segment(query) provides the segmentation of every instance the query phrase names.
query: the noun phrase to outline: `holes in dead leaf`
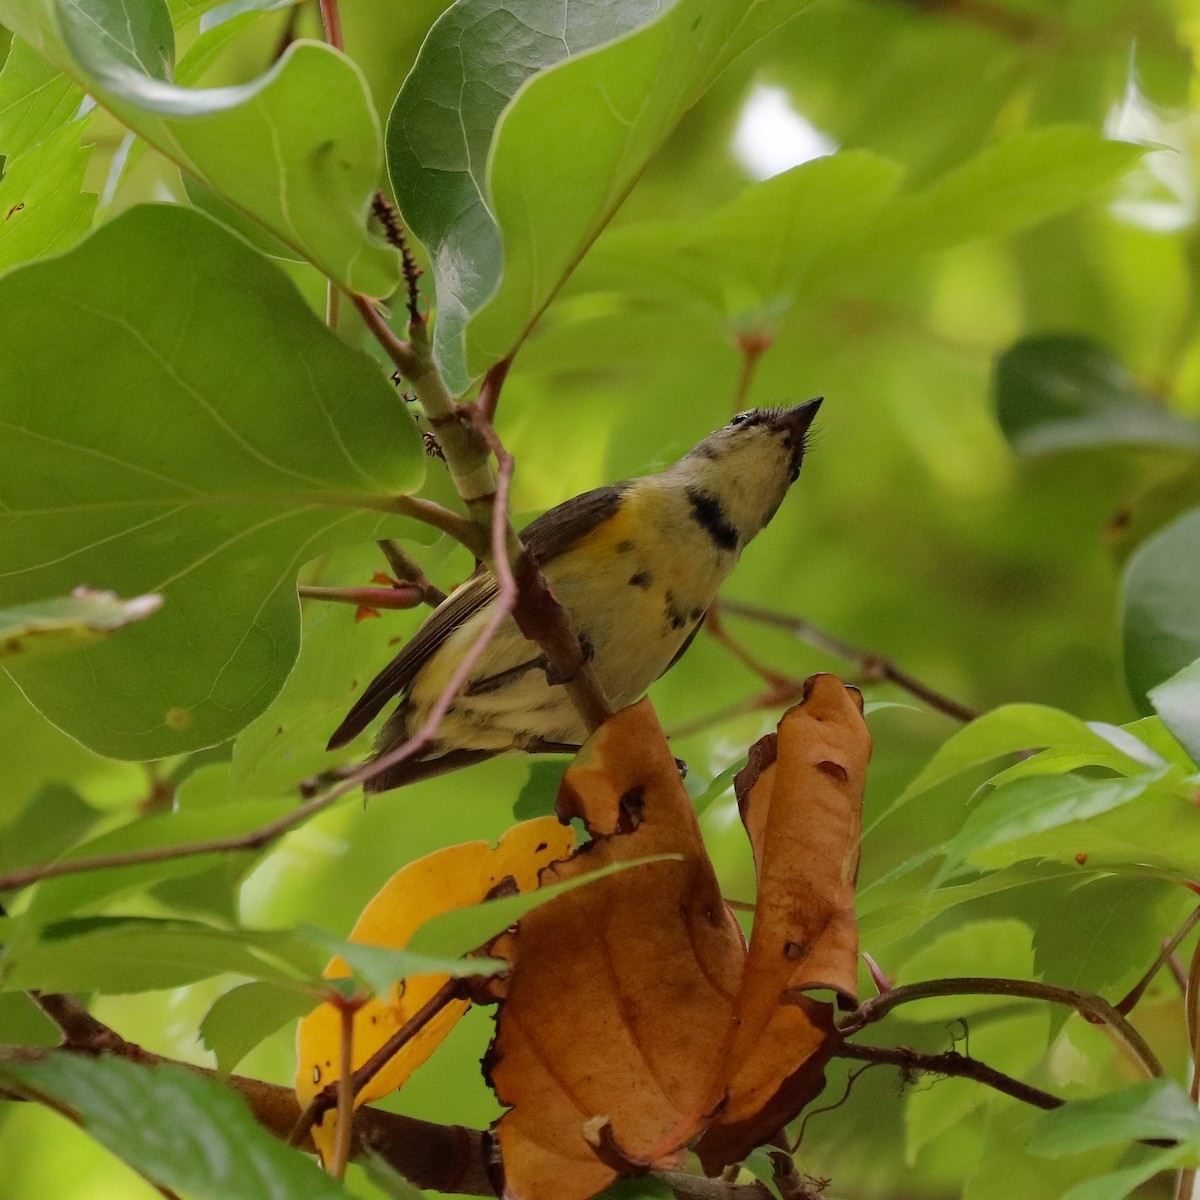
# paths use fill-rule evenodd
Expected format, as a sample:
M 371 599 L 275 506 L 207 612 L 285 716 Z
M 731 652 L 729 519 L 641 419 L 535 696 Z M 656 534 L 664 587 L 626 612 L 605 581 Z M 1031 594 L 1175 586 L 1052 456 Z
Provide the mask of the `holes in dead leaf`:
M 642 823 L 644 816 L 645 790 L 640 784 L 629 789 L 620 797 L 619 804 L 621 815 L 618 830 L 622 833 L 629 833 L 637 829 Z
M 828 760 L 824 760 L 816 764 L 818 770 L 836 780 L 840 782 L 845 782 L 848 778 L 846 769 L 839 764 Z
M 808 950 L 803 942 L 789 941 L 784 945 L 784 955 L 786 959 L 794 960 L 802 958 Z

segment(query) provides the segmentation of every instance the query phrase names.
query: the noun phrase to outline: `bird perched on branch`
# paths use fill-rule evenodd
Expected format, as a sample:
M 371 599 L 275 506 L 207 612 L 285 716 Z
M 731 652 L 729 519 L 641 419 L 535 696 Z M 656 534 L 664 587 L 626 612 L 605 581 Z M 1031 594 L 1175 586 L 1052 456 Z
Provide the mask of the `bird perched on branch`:
M 588 491 L 553 508 L 527 526 L 520 535 L 590 653 L 596 677 L 615 708 L 631 704 L 684 653 L 744 547 L 770 521 L 799 472 L 820 397 L 789 409 L 757 409 L 741 413 L 663 471 Z M 365 782 L 367 792 L 381 792 L 514 749 L 535 752 L 574 750 L 589 734 L 564 687 L 550 681 L 537 644 L 526 640 L 511 617 L 500 626 L 431 742 L 417 757 L 397 763 Z M 373 681 L 330 739 L 329 749 L 340 747 L 360 733 L 394 696 L 402 698 L 377 739 L 377 758 L 418 732 L 456 669 L 489 620 L 499 587 L 483 565 L 429 616 L 406 646 Z

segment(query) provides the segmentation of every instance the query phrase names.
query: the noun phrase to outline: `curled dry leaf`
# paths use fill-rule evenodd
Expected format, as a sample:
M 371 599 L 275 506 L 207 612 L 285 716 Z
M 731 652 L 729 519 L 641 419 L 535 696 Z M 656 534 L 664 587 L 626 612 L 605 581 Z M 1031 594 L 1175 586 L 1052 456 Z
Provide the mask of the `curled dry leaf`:
M 814 990 L 831 990 L 852 1007 L 857 983 L 857 932 L 854 911 L 854 883 L 858 865 L 862 800 L 872 742 L 862 715 L 862 696 L 830 674 L 808 679 L 803 700 L 785 714 L 776 733 L 757 742 L 735 784 L 740 811 L 752 843 L 758 876 L 756 910 L 747 963 L 736 1005 L 734 1031 L 727 1053 L 728 1100 L 697 1147 L 705 1169 L 711 1173 L 739 1160 L 790 1121 L 823 1086 L 823 1068 L 836 1047 L 832 1007 L 805 994 Z
M 660 854 L 679 854 L 681 859 L 647 864 L 571 892 L 522 919 L 516 939 L 519 948 L 486 1066 L 500 1102 L 512 1106 L 497 1127 L 508 1195 L 523 1200 L 585 1200 L 631 1170 L 672 1166 L 722 1096 L 714 1065 L 727 1036 L 746 949 L 740 928 L 724 904 L 679 772 L 648 700 L 617 713 L 594 735 L 567 773 L 559 797 L 560 816 L 581 817 L 596 840 L 543 873 L 543 884 L 577 876 L 610 863 Z
M 537 888 L 539 871 L 547 864 L 567 856 L 575 844 L 572 830 L 551 816 L 522 823 L 510 829 L 493 849 L 485 840 L 456 845 L 418 859 L 396 873 L 366 907 L 352 930 L 350 941 L 403 950 L 418 927 L 438 914 L 478 904 L 510 880 L 519 892 Z M 434 996 L 449 977 L 442 974 L 413 976 L 394 986 L 390 995 L 372 998 L 354 1017 L 353 1062 L 356 1070 Z M 339 1075 L 340 1018 L 336 1008 L 324 1003 L 298 1023 L 296 1093 L 302 1107 Z M 356 1097 L 356 1106 L 379 1098 L 401 1087 L 414 1070 L 431 1055 L 469 1005 L 465 1000 L 450 1001 L 373 1078 Z M 335 1114 L 330 1111 L 311 1134 L 327 1160 L 331 1151 Z M 336 956 L 324 971 L 327 979 L 350 975 L 346 962 Z
M 487 1066 L 499 1099 L 511 1107 L 496 1127 L 507 1181 L 505 1195 L 516 1200 L 586 1200 L 623 1174 L 675 1165 L 696 1137 L 706 1170 L 716 1170 L 772 1136 L 821 1088 L 823 1066 L 837 1043 L 831 1007 L 804 994 L 814 988 L 852 996 L 856 979 L 853 888 L 869 740 L 857 693 L 832 676 L 816 676 L 775 734 L 759 743 L 738 783 L 739 801 L 755 850 L 760 886 L 750 950 L 722 899 L 679 773 L 648 701 L 619 712 L 596 733 L 567 773 L 559 798 L 560 816 L 581 816 L 596 840 L 543 873 L 543 884 L 576 876 L 612 862 L 666 853 L 681 854 L 681 861 L 653 863 L 582 888 L 524 917 L 515 936 L 516 953 Z

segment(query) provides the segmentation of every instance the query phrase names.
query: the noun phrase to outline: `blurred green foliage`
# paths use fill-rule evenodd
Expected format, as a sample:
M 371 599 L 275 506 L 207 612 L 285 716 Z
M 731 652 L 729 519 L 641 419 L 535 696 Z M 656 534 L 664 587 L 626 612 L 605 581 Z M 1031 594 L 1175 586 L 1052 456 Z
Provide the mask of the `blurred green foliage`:
M 723 7 L 685 0 L 650 27 L 640 4 L 619 6 L 627 40 L 511 84 L 512 102 L 457 93 L 454 61 L 413 76 L 399 109 L 420 126 L 423 103 L 471 123 L 452 168 L 485 193 L 489 228 L 415 250 L 443 294 L 481 252 L 502 290 L 475 289 L 444 362 L 457 382 L 519 345 L 496 424 L 517 462 L 513 508 L 531 514 L 594 485 L 661 467 L 741 408 L 826 396 L 815 444 L 793 493 L 729 581 L 728 597 L 806 620 L 987 716 L 967 729 L 867 672 L 874 737 L 860 881 L 862 946 L 894 982 L 979 974 L 1037 979 L 1122 998 L 1187 914 L 1200 873 L 1195 760 L 1200 690 L 1200 470 L 1200 243 L 1196 236 L 1200 6 L 1191 0 L 868 0 L 755 6 L 765 39 L 738 25 L 684 53 L 681 14 L 709 17 Z M 0 270 L 0 296 L 104 293 L 109 314 L 75 330 L 47 299 L 38 318 L 42 366 L 0 334 L 0 402 L 10 447 L 35 394 L 43 445 L 82 423 L 93 440 L 71 471 L 18 456 L 71 554 L 71 513 L 54 515 L 65 481 L 121 448 L 107 430 L 136 430 L 142 479 L 211 467 L 151 388 L 130 387 L 106 329 L 140 320 L 126 292 L 157 269 L 165 297 L 181 304 L 207 238 L 230 263 L 250 258 L 281 322 L 308 330 L 322 364 L 344 352 L 300 311 L 294 288 L 323 317 L 327 273 L 383 289 L 396 266 L 364 221 L 389 113 L 443 4 L 360 1 L 342 12 L 348 60 L 303 46 L 288 68 L 335 74 L 341 97 L 289 80 L 306 102 L 276 122 L 298 136 L 269 147 L 245 111 L 284 41 L 320 36 L 316 7 L 171 1 L 177 84 L 211 89 L 198 98 L 166 83 L 165 6 L 139 0 L 139 36 L 73 53 L 57 2 L 0 0 L 0 21 L 20 32 L 0 73 Z M 212 1064 L 199 1027 L 218 996 L 252 978 L 261 1030 L 274 1029 L 261 944 L 186 928 L 286 930 L 307 922 L 342 938 L 369 897 L 406 861 L 551 808 L 562 761 L 507 759 L 323 813 L 270 849 L 68 876 L 8 894 L 0 986 L 100 988 L 93 1012 L 154 1052 Z M 1137 1090 L 1138 1068 L 1100 1028 L 1028 1000 L 967 997 L 906 1006 L 866 1039 L 938 1053 L 955 1048 L 1069 1099 L 1104 1097 L 1112 1138 L 1087 1138 L 1092 1108 L 1046 1118 L 969 1080 L 899 1082 L 889 1069 L 834 1062 L 826 1092 L 805 1124 L 797 1164 L 842 1197 L 1022 1197 L 1174 1195 L 1169 1171 L 1195 1155 L 1194 1112 L 1175 1089 Z M 195 753 L 136 765 L 94 753 L 118 720 L 88 704 L 70 739 L 0 676 L 0 873 L 66 854 L 108 852 L 247 831 L 298 804 L 297 784 L 356 755 L 325 756 L 322 745 L 355 695 L 422 618 L 416 611 L 357 623 L 352 608 L 304 601 L 300 658 L 287 682 L 289 599 L 262 624 L 275 675 Z M 651 694 L 690 771 L 709 848 L 729 898 L 753 898 L 753 867 L 729 789 L 703 793 L 779 715 L 744 703 L 766 685 L 714 640 L 704 636 Z M 182 324 L 175 349 L 204 356 L 205 396 L 241 396 L 232 418 L 251 442 L 342 459 L 341 428 L 418 486 L 410 429 L 380 383 L 365 376 L 328 427 L 253 403 L 245 362 L 276 378 L 294 365 L 280 333 Z M 11 1103 L 0 1108 L 1 1196 L 89 1200 L 158 1194 L 49 1110 Z M 476 1010 L 389 1106 L 432 1120 L 484 1125 L 498 1112 L 477 1071 L 490 1023 Z M 828 669 L 856 682 L 868 667 L 731 614 L 725 628 L 761 661 L 793 678 Z M 1188 1087 L 1187 1030 L 1178 986 L 1162 972 L 1132 1014 L 1175 1083 Z M 258 625 L 219 570 L 201 581 L 187 637 L 218 631 L 232 645 Z M 144 201 L 190 204 L 287 259 L 264 260 L 212 224 L 153 252 Z M 301 582 L 361 586 L 381 565 L 364 515 L 351 541 L 302 566 Z M 12 469 L 0 486 L 0 604 L 25 572 Z M 134 595 L 163 542 L 135 552 L 117 537 L 87 560 Z M 0 1042 L 42 1044 L 49 1027 L 19 991 L 0 990 Z M 252 1048 L 238 1070 L 287 1083 L 293 1069 L 290 1023 Z M 837 152 L 765 181 L 744 140 L 787 163 L 805 126 Z M 446 589 L 471 572 L 467 553 L 443 544 L 411 549 Z M 88 659 L 54 659 L 61 724 L 91 676 Z M 120 685 L 139 697 L 168 667 L 138 652 L 124 655 Z M 347 133 L 334 169 L 312 165 L 313 130 Z M 177 978 L 153 961 L 157 939 L 182 938 L 187 966 Z M 222 676 L 204 663 L 176 666 L 197 696 Z M 353 312 L 343 311 L 339 334 L 377 358 Z M 1128 1145 L 1163 1129 L 1187 1142 L 1175 1152 Z M 393 153 L 394 191 L 430 199 Z M 157 975 L 110 960 L 138 942 Z M 423 494 L 448 501 L 445 474 L 431 461 Z M 63 386 L 63 348 L 88 348 Z M 495 48 L 461 70 L 497 71 Z M 352 1168 L 354 1195 L 384 1194 Z M 454 16 L 502 9 L 468 0 Z M 636 122 L 620 105 L 647 95 Z M 606 121 L 596 82 L 612 84 Z M 421 165 L 440 169 L 434 136 Z M 231 265 L 229 295 L 247 286 Z

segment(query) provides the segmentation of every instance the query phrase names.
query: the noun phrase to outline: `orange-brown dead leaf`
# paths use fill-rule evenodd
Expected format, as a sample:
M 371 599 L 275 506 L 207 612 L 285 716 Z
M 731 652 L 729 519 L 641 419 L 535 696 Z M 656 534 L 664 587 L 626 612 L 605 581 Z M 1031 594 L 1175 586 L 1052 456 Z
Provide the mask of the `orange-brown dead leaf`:
M 506 1175 L 506 1196 L 521 1200 L 585 1200 L 633 1169 L 671 1166 L 703 1126 L 722 1093 L 719 1052 L 726 1042 L 746 950 L 741 930 L 723 902 L 687 794 L 648 700 L 615 714 L 594 736 L 568 771 L 559 796 L 560 816 L 581 816 L 596 839 L 568 860 L 543 871 L 543 884 L 578 876 L 610 863 L 663 854 L 679 854 L 682 859 L 646 864 L 571 892 L 522 918 L 516 938 L 518 950 L 488 1061 L 491 1081 L 502 1103 L 512 1106 L 496 1129 Z
M 480 903 L 510 879 L 519 892 L 536 889 L 541 868 L 568 855 L 575 844 L 573 832 L 552 816 L 522 823 L 509 830 L 493 849 L 485 840 L 456 845 L 418 859 L 397 872 L 363 910 L 349 937 L 351 941 L 403 950 L 418 927 L 440 913 Z M 448 980 L 446 974 L 414 976 L 394 986 L 390 995 L 372 998 L 356 1014 L 354 1020 L 353 1062 L 356 1069 L 417 1013 Z M 338 1076 L 340 1017 L 333 1005 L 323 1004 L 298 1023 L 295 1091 L 302 1107 Z M 452 1000 L 434 1017 L 373 1078 L 356 1097 L 356 1106 L 395 1091 L 441 1042 L 469 1005 L 465 1000 Z M 332 1149 L 334 1114 L 330 1112 L 311 1134 L 327 1160 Z M 345 977 L 350 973 L 343 959 L 335 956 L 324 972 L 327 978 Z
M 727 1054 L 727 1102 L 698 1147 L 705 1169 L 713 1172 L 741 1158 L 788 1122 L 821 1087 L 823 1068 L 836 1046 L 832 1007 L 804 994 L 815 989 L 831 989 L 852 1003 L 857 982 L 857 933 L 854 912 L 854 882 L 858 864 L 862 800 L 871 745 L 859 693 L 831 675 L 817 675 L 807 681 L 804 699 L 784 715 L 777 733 L 758 742 L 735 783 L 740 808 L 754 851 L 759 882 L 755 918 L 747 963 L 736 1006 L 736 1024 Z

